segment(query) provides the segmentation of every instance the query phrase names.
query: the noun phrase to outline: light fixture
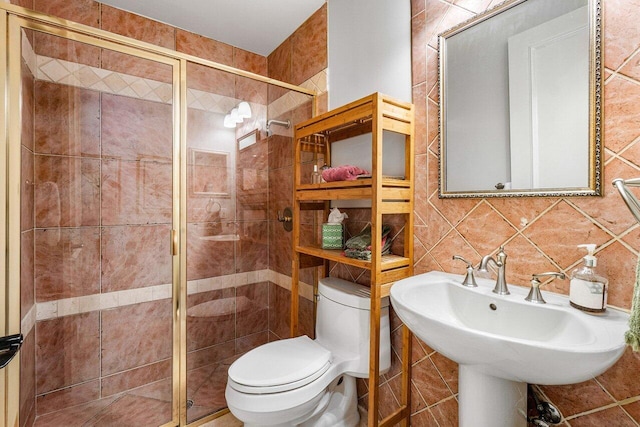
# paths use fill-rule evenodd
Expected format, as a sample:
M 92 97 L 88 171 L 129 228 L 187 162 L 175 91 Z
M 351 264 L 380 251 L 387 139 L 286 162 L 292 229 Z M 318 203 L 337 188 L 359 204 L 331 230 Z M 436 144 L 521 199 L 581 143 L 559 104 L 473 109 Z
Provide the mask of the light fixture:
M 233 108 L 230 114 L 232 119 L 237 123 L 241 123 L 243 122 L 243 118 L 239 115 L 238 110 L 238 108 Z
M 226 114 L 228 115 L 225 115 L 223 124 L 225 128 L 235 128 L 236 126 L 236 121 L 232 118 L 231 114 Z
M 225 114 L 223 125 L 227 128 L 235 128 L 237 123 L 242 123 L 245 118 L 250 118 L 252 115 L 251 108 L 248 102 L 242 101 L 226 115 Z
M 243 101 L 239 103 L 237 108 L 238 114 L 241 118 L 251 118 L 252 114 L 250 106 L 248 102 L 244 101 Z

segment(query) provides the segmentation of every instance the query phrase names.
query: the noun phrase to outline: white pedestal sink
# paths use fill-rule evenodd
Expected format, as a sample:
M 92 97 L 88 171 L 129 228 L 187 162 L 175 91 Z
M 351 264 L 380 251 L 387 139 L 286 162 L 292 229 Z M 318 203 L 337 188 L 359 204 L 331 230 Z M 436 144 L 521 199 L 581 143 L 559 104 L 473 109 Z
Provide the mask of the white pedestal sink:
M 535 304 L 525 301 L 528 289 L 510 285 L 511 294 L 502 296 L 492 293 L 494 281 L 477 278 L 478 288 L 468 288 L 461 285 L 462 276 L 439 272 L 432 272 L 397 281 L 391 289 L 391 302 L 400 319 L 421 339 L 435 350 L 459 364 L 459 427 L 495 426 L 526 427 L 527 383 L 546 385 L 570 384 L 585 381 L 604 372 L 618 360 L 624 351 L 624 333 L 628 328 L 628 314 L 611 308 L 602 316 L 589 315 L 571 307 L 566 296 L 542 291 L 547 304 Z

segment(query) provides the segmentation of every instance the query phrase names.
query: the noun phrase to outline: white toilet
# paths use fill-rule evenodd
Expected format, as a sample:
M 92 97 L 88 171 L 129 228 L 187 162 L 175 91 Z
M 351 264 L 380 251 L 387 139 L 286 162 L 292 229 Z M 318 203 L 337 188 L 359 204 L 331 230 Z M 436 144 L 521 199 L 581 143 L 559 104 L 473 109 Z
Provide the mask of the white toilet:
M 230 366 L 225 396 L 230 412 L 247 426 L 314 426 L 318 427 L 357 426 L 359 421 L 355 378 L 367 378 L 369 365 L 370 295 L 368 288 L 342 279 L 328 277 L 320 279 L 318 288 L 319 296 L 317 308 L 316 339 L 312 340 L 306 336 L 271 342 L 249 351 Z M 389 299 L 385 298 L 381 301 L 380 342 L 380 374 L 389 371 L 391 360 L 389 313 Z

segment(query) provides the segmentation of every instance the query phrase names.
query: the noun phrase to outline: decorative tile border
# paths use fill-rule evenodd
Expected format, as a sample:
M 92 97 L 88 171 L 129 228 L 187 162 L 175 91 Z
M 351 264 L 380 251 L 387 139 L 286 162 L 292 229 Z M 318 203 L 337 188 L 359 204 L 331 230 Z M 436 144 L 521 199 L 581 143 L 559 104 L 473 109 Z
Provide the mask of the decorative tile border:
M 163 103 L 171 104 L 173 92 L 171 84 L 67 61 L 35 54 L 24 32 L 22 42 L 22 55 L 27 65 L 36 79 L 113 94 Z M 225 115 L 242 100 L 194 89 L 187 89 L 187 107 Z M 277 117 L 298 107 L 309 100 L 307 95 L 292 91 L 288 92 L 268 106 L 269 117 Z M 321 71 L 300 85 L 307 89 L 313 90 L 320 94 L 327 91 L 327 69 Z
M 36 322 L 71 315 L 126 306 L 141 303 L 171 298 L 172 294 L 171 283 L 153 286 L 63 299 L 39 303 L 35 304 L 23 319 L 21 326 L 22 333 L 26 336 L 34 326 Z M 200 293 L 269 281 L 287 290 L 291 290 L 291 277 L 285 275 L 269 269 L 240 273 L 203 279 L 189 281 L 187 285 L 187 294 L 192 295 Z M 301 281 L 300 286 L 300 295 L 312 302 L 313 296 L 313 286 Z

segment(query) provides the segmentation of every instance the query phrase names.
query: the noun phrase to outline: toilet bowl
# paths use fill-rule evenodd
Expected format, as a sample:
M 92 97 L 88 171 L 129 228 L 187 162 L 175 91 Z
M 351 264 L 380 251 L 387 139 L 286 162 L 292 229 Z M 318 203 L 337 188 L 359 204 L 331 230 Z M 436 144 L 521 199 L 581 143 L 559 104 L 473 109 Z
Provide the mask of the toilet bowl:
M 367 287 L 335 278 L 324 278 L 319 280 L 316 331 L 316 340 L 303 336 L 271 342 L 250 351 L 241 357 L 230 366 L 225 396 L 230 412 L 247 426 L 304 426 L 328 427 L 340 426 L 349 427 L 358 425 L 357 396 L 355 378 L 368 378 L 369 361 L 370 292 Z M 391 354 L 388 297 L 381 300 L 380 343 L 380 373 L 388 372 L 391 362 Z

